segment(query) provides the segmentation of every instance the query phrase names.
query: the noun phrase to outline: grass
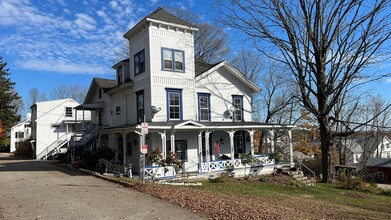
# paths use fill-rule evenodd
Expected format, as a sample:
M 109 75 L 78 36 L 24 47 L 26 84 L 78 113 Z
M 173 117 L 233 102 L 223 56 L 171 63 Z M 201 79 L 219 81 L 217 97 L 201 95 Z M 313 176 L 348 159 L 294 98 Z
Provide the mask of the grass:
M 285 184 L 269 182 L 231 180 L 224 183 L 214 183 L 207 181 L 202 182 L 202 187 L 194 187 L 194 189 L 216 192 L 229 195 L 235 195 L 257 197 L 270 197 L 279 199 L 296 198 L 301 198 L 307 200 L 313 200 L 332 205 L 341 205 L 382 212 L 391 213 L 391 197 L 389 196 L 351 190 L 343 189 L 334 184 L 317 183 L 314 187 L 298 187 L 288 182 Z

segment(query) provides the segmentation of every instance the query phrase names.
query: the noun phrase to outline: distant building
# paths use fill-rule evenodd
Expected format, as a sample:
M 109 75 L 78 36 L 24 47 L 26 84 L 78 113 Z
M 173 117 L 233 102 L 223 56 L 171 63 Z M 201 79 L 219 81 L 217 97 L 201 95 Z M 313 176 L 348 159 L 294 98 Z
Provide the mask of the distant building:
M 10 137 L 10 151 L 11 153 L 15 151 L 17 149 L 19 142 L 25 141 L 29 139 L 31 136 L 31 124 L 30 126 L 31 120 L 31 115 L 29 112 L 26 116 L 26 120 L 23 121 L 17 124 L 11 128 Z
M 36 159 L 44 159 L 59 152 L 64 152 L 67 148 L 77 124 L 77 120 L 81 121 L 83 120 L 90 120 L 90 113 L 87 111 L 83 114 L 78 115 L 74 108 L 80 104 L 72 99 L 60 99 L 58 100 L 54 100 L 34 103 L 31 107 L 31 142 L 34 147 L 34 155 Z

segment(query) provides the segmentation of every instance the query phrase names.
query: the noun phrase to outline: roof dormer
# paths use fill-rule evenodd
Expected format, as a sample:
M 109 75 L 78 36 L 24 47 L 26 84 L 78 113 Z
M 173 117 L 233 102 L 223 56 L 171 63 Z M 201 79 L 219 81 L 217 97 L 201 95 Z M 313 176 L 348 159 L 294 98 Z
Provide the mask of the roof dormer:
M 116 70 L 116 81 L 118 85 L 119 85 L 125 82 L 129 82 L 130 80 L 129 60 L 129 59 L 130 58 L 128 58 L 119 62 L 112 67 L 112 68 Z

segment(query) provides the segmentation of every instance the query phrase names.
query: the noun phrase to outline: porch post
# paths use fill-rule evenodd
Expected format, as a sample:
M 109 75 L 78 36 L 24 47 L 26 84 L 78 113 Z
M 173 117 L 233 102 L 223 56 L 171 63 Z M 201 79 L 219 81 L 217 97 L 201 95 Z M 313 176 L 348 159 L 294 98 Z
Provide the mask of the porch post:
M 127 156 L 126 153 L 127 155 L 127 151 L 126 144 L 127 146 L 126 136 L 126 132 L 124 132 L 122 133 L 123 145 L 123 164 L 126 165 Z
M 293 148 L 292 139 L 292 135 L 291 130 L 288 130 L 289 143 L 290 157 L 290 163 L 292 167 L 293 164 Z
M 170 147 L 171 153 L 175 153 L 175 133 L 171 133 L 171 146 Z
M 254 156 L 254 130 L 250 130 L 252 131 L 249 131 L 250 139 L 250 145 L 251 151 L 251 155 Z
M 202 156 L 202 131 L 200 131 L 198 135 L 198 155 L 199 159 L 198 157 L 199 165 L 199 172 L 203 171 L 202 170 L 203 157 Z
M 209 143 L 210 133 L 211 133 L 210 131 L 206 131 L 205 134 L 205 141 L 206 155 L 207 169 L 209 172 L 210 160 L 210 148 L 209 150 L 210 146 Z
M 271 147 L 271 153 L 274 153 L 275 149 L 274 148 L 274 130 L 270 130 L 269 133 L 270 131 L 270 139 L 271 143 L 270 141 Z
M 102 147 L 102 143 L 101 138 L 102 134 L 100 132 L 99 135 L 99 144 L 98 145 L 100 149 Z
M 231 165 L 234 166 L 234 159 L 235 161 L 234 155 L 235 151 L 234 153 L 234 131 L 228 131 L 230 137 L 230 141 L 231 155 Z
M 166 131 L 162 132 L 159 132 L 161 136 L 162 142 L 162 155 L 163 159 L 166 159 Z

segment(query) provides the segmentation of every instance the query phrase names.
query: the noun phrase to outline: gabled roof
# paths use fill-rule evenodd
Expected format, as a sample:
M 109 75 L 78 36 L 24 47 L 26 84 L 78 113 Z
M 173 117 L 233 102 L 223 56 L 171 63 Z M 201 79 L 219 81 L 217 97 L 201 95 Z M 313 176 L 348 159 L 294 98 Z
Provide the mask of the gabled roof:
M 129 63 L 129 58 L 125 59 L 124 59 L 118 62 L 111 67 L 114 68 L 114 69 L 118 67 L 118 65 L 120 65 L 122 63 Z
M 243 83 L 250 88 L 255 92 L 260 92 L 261 90 L 262 89 L 244 75 L 237 69 L 227 61 L 225 60 L 215 64 L 208 64 L 207 62 L 200 60 L 196 61 L 198 60 L 196 58 L 195 65 L 196 72 L 195 77 L 196 81 L 201 79 L 205 76 L 214 72 L 220 68 L 222 67 L 224 68 Z M 198 67 L 196 66 L 199 65 Z
M 185 26 L 197 28 L 194 25 L 171 14 L 164 10 L 164 9 L 160 7 L 145 18 L 154 19 L 161 21 L 163 21 L 169 23 L 179 24 Z
M 94 80 L 97 84 L 98 85 L 102 88 L 107 89 L 111 88 L 117 85 L 117 82 L 115 80 L 100 78 L 93 78 L 93 82 Z
M 376 167 L 391 168 L 391 159 L 387 158 L 368 158 L 366 165 L 368 167 Z
M 196 77 L 206 72 L 210 69 L 219 64 L 220 63 L 211 64 L 202 60 L 203 59 L 196 58 L 195 61 L 195 77 Z
M 118 83 L 114 80 L 109 79 L 99 78 L 94 77 L 92 81 L 88 91 L 85 98 L 84 103 L 86 103 L 86 102 L 90 96 L 91 96 L 95 89 L 94 87 L 97 86 L 103 89 L 109 89 L 115 87 L 117 84 Z
M 132 35 L 132 33 L 140 27 L 142 27 L 149 22 L 155 22 L 164 24 L 169 25 L 176 26 L 194 31 L 198 31 L 198 28 L 192 24 L 169 13 L 162 8 L 160 6 L 159 8 L 147 16 L 145 17 L 123 35 L 126 39 L 127 38 Z

